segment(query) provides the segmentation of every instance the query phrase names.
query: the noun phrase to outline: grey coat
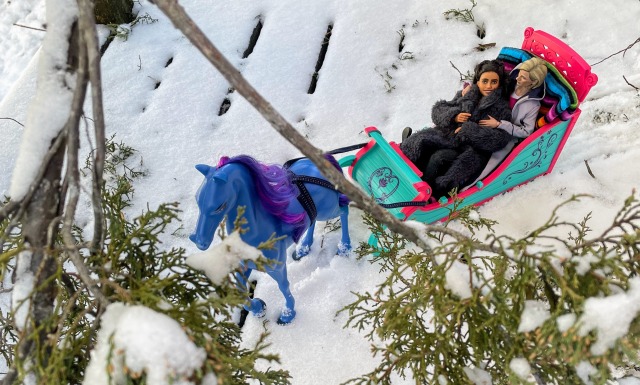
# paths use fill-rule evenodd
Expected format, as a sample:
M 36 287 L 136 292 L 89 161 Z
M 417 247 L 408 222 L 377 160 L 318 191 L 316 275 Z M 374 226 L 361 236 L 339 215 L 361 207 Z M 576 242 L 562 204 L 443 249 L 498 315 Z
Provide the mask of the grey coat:
M 541 86 L 531 90 L 528 94 L 518 99 L 513 108 L 511 120 L 501 120 L 500 124 L 498 127 L 514 137 L 505 147 L 497 151 L 493 152 L 484 169 L 477 178 L 471 185 L 484 178 L 496 168 L 507 156 L 516 144 L 519 138 L 527 138 L 535 129 L 536 121 L 540 107 L 540 103 L 546 94 L 546 83 L 543 82 Z M 510 77 L 514 78 L 520 65 L 518 65 L 510 72 Z
M 535 125 L 541 102 L 546 94 L 546 83 L 542 81 L 542 85 L 531 90 L 528 94 L 521 97 L 515 104 L 512 110 L 512 117 L 508 120 L 502 120 L 498 127 L 516 138 L 527 138 L 535 129 Z M 510 78 L 515 78 L 522 63 L 519 63 L 510 73 Z

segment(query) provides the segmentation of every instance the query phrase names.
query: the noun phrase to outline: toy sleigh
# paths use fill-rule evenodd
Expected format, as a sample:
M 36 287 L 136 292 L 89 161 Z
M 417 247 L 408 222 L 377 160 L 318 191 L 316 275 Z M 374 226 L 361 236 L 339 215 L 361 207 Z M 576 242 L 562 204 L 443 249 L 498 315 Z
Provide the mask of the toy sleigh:
M 449 197 L 432 197 L 431 187 L 420 178 L 422 174 L 412 162 L 404 156 L 396 143 L 386 141 L 375 127 L 365 129 L 371 140 L 355 154 L 339 160 L 342 167 L 348 167 L 350 177 L 379 203 L 400 220 L 414 220 L 426 223 L 431 223 L 448 218 L 455 206 L 459 209 L 469 205 L 480 205 L 496 196 L 537 177 L 551 172 L 581 112 L 579 105 L 586 97 L 589 91 L 597 82 L 597 77 L 583 58 L 567 45 L 553 36 L 530 27 L 524 31 L 524 39 L 521 49 L 504 47 L 497 58 L 503 61 L 507 73 L 519 63 L 535 56 L 546 60 L 548 72 L 545 82 L 547 94 L 542 103 L 535 130 L 530 136 L 519 142 L 493 170 L 486 170 L 475 183 L 462 189 L 457 195 L 458 203 Z

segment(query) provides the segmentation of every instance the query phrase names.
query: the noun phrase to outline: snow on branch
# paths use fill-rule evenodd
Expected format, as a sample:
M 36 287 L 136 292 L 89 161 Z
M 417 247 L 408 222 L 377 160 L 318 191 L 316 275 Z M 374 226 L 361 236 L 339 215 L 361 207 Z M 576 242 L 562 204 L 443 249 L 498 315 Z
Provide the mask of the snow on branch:
M 75 74 L 69 71 L 68 55 L 71 26 L 78 18 L 77 3 L 72 0 L 59 0 L 47 7 L 47 33 L 44 37 L 39 59 L 37 81 L 38 86 L 35 97 L 31 103 L 18 156 L 12 178 L 10 192 L 12 199 L 17 201 L 22 199 L 26 194 L 55 138 L 59 135 L 68 120 L 75 88 L 76 78 Z
M 102 326 L 98 334 L 98 341 L 96 347 L 91 353 L 91 359 L 84 378 L 83 384 L 99 385 L 120 384 L 128 383 L 125 378 L 137 378 L 146 375 L 146 383 L 157 385 L 182 384 L 192 384 L 188 379 L 197 370 L 201 368 L 206 357 L 204 349 L 196 346 L 185 332 L 180 324 L 168 316 L 154 311 L 143 306 L 130 306 L 120 303 L 114 303 L 108 307 L 101 319 Z
M 245 243 L 240 237 L 239 231 L 234 231 L 220 243 L 211 247 L 206 251 L 189 256 L 186 261 L 187 264 L 195 269 L 202 270 L 209 279 L 216 285 L 220 285 L 228 274 L 238 267 L 242 260 L 256 260 L 263 254 L 260 250 Z

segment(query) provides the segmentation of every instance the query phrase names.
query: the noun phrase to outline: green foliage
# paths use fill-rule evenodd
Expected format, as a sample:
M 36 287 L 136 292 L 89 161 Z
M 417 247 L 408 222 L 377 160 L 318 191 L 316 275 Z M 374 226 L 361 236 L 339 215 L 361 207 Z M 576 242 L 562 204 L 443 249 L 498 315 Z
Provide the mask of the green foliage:
M 482 40 L 486 33 L 485 29 L 484 24 L 480 25 L 476 22 L 475 17 L 473 14 L 473 10 L 477 5 L 477 0 L 469 0 L 471 4 L 471 7 L 467 9 L 450 9 L 442 13 L 447 20 L 453 19 L 468 23 L 474 23 L 477 28 L 477 34 Z
M 132 12 L 134 0 L 96 0 L 94 3 L 94 14 L 97 23 L 106 25 L 113 24 L 119 25 L 131 22 L 134 18 Z
M 14 265 L 12 261 L 22 243 L 19 226 L 9 230 L 12 218 L 11 215 L 0 222 L 0 295 L 9 295 L 11 289 L 5 289 L 4 284 L 7 275 L 12 273 Z M 0 308 L 0 339 L 5 342 L 0 345 L 0 358 L 10 365 L 13 361 L 13 356 L 12 352 L 15 346 L 17 339 L 17 335 L 13 325 L 13 315 L 6 309 Z M 9 203 L 9 199 L 5 197 L 2 203 L 2 208 Z
M 594 111 L 593 122 L 597 124 L 607 124 L 616 121 L 618 117 L 614 114 L 612 112 L 606 111 L 599 109 L 596 108 Z
M 473 14 L 473 10 L 477 5 L 476 0 L 469 0 L 472 6 L 468 9 L 450 9 L 444 12 L 443 14 L 447 20 L 451 19 L 455 19 L 464 22 L 476 22 Z
M 141 16 L 139 15 L 135 17 L 128 27 L 124 25 L 126 23 L 107 23 L 106 25 L 110 30 L 109 39 L 119 38 L 122 40 L 126 41 L 136 25 L 143 24 L 152 24 L 158 21 L 158 19 L 152 18 L 147 12 Z
M 378 73 L 383 80 L 386 93 L 390 93 L 397 87 L 393 84 L 392 83 L 393 77 L 390 75 L 388 70 L 384 71 L 384 73 L 381 73 L 376 70 Z
M 261 384 L 288 384 L 288 372 L 281 370 L 258 371 L 255 366 L 258 361 L 278 362 L 278 356 L 264 353 L 268 333 L 264 332 L 254 348 L 240 348 L 241 332 L 232 319 L 233 310 L 247 301 L 229 276 L 221 285 L 212 285 L 205 275 L 187 266 L 185 262 L 185 250 L 180 248 L 168 248 L 162 245 L 169 225 L 178 220 L 179 211 L 177 203 L 162 204 L 155 210 L 147 209 L 137 217 L 129 220 L 126 210 L 130 205 L 134 191 L 133 183 L 144 174 L 140 166 L 132 166 L 135 150 L 110 138 L 107 142 L 106 150 L 105 181 L 102 193 L 106 235 L 103 249 L 92 253 L 77 231 L 77 243 L 87 265 L 110 302 L 119 302 L 144 306 L 167 315 L 182 325 L 189 338 L 206 351 L 206 359 L 202 369 L 190 379 L 198 384 L 207 373 L 214 372 L 220 384 L 247 384 L 255 379 Z M 86 289 L 75 272 L 68 269 L 66 251 L 61 247 L 55 251 L 60 264 L 55 279 L 59 287 L 54 318 L 45 325 L 51 332 L 47 341 L 37 341 L 41 346 L 36 353 L 48 357 L 38 369 L 40 383 L 63 384 L 81 383 L 99 327 L 99 317 L 104 311 Z M 14 244 L 0 255 L 1 260 L 12 257 L 20 248 L 19 242 Z M 14 354 L 8 344 L 1 344 L 0 353 L 11 360 Z M 141 377 L 132 374 L 128 381 L 137 384 L 145 383 L 144 372 Z M 19 341 L 14 333 L 4 341 L 19 345 Z M 84 174 L 89 175 L 91 165 L 88 160 Z
M 546 223 L 519 240 L 492 232 L 492 223 L 467 210 L 457 216 L 466 233 L 476 234 L 479 228 L 488 229 L 488 234 L 482 243 L 473 237 L 455 237 L 444 228 L 440 235 L 430 234 L 433 248 L 428 252 L 417 250 L 396 234 L 390 233 L 369 217 L 368 223 L 378 242 L 378 246 L 360 245 L 360 257 L 375 252 L 371 262 L 379 264 L 387 278 L 371 292 L 357 293 L 357 300 L 340 310 L 349 314 L 347 325 L 363 331 L 372 342 L 372 350 L 381 362 L 372 372 L 347 382 L 353 384 L 391 384 L 393 376 L 413 378 L 415 384 L 472 384 L 467 373 L 471 370 L 482 370 L 491 376 L 494 384 L 579 384 L 587 376 L 576 367 L 591 368 L 590 381 L 603 385 L 611 376 L 611 367 L 638 362 L 640 320 L 637 315 L 631 323 L 629 333 L 616 341 L 614 347 L 601 354 L 593 349 L 599 336 L 596 330 L 581 330 L 587 302 L 629 290 L 631 281 L 638 273 L 640 252 L 640 204 L 634 195 L 625 201 L 611 227 L 595 238 L 588 239 L 590 214 L 577 224 L 562 221 L 557 214 L 561 207 L 580 198 L 574 197 L 557 208 Z M 523 311 L 531 305 L 540 305 L 548 318 L 540 325 L 527 328 Z M 527 362 L 531 371 L 514 371 L 509 365 Z

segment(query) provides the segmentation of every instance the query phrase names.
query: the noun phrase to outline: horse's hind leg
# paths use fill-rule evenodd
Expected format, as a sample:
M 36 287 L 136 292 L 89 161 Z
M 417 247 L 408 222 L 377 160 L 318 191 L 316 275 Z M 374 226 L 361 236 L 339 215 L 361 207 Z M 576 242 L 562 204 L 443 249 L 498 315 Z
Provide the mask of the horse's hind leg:
M 297 261 L 309 254 L 311 245 L 313 244 L 313 239 L 315 228 L 315 220 L 310 226 L 307 231 L 304 237 L 299 246 L 297 246 L 293 253 L 292 258 Z
M 349 233 L 348 218 L 349 210 L 348 206 L 341 206 L 340 209 L 341 231 L 342 238 L 338 246 L 337 254 L 341 256 L 349 256 L 352 249 L 350 239 Z

